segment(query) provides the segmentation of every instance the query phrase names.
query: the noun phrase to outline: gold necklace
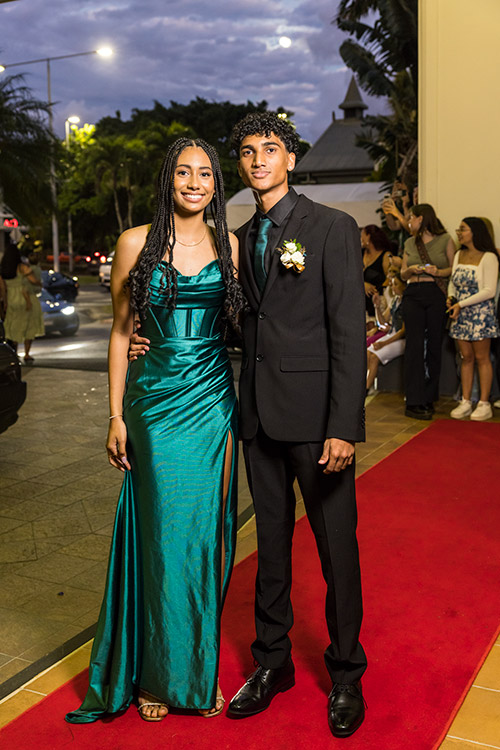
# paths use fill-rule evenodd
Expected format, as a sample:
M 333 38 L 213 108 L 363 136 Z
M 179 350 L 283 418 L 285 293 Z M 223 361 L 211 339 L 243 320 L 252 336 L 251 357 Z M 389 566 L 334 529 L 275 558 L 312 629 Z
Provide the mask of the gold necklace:
M 199 241 L 192 243 L 185 243 L 180 240 L 176 235 L 176 237 L 175 241 L 184 246 L 189 247 L 193 247 L 198 245 L 202 243 L 205 238 L 207 233 L 206 227 L 204 233 L 202 237 Z

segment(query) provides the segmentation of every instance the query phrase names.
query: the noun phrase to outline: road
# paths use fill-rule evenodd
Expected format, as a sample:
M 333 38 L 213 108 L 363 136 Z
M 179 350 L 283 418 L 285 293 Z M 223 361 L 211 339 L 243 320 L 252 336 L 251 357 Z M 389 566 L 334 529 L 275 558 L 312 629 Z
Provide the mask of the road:
M 80 320 L 80 328 L 75 335 L 66 337 L 56 334 L 37 339 L 33 342 L 31 353 L 35 359 L 35 366 L 50 367 L 69 369 L 107 371 L 107 347 L 112 318 L 110 294 L 108 290 L 97 285 L 82 285 L 74 304 L 78 312 Z
M 35 359 L 34 366 L 67 369 L 107 371 L 107 348 L 112 319 L 111 297 L 108 290 L 98 285 L 82 285 L 74 304 L 80 317 L 80 327 L 75 335 L 64 337 L 58 334 L 37 338 L 32 345 L 31 354 Z M 235 380 L 239 380 L 240 355 L 230 353 L 235 373 Z M 22 354 L 23 348 L 21 344 L 18 351 Z

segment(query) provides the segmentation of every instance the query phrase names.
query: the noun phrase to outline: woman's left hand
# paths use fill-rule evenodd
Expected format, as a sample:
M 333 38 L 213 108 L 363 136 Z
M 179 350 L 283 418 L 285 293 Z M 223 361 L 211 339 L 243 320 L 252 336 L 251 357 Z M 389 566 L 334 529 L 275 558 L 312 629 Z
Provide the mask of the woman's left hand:
M 385 346 L 385 342 L 381 342 L 380 340 L 376 341 L 375 341 L 373 345 L 374 350 L 379 350 Z
M 455 320 L 458 318 L 461 309 L 458 303 L 457 303 L 452 305 L 452 306 L 448 308 L 448 312 L 450 319 Z

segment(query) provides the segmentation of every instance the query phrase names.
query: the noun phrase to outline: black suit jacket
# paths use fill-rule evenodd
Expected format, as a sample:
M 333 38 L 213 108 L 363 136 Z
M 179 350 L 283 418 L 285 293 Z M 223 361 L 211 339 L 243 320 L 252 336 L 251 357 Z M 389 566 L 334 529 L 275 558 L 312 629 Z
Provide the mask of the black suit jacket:
M 240 243 L 240 280 L 250 305 L 243 322 L 244 347 L 240 382 L 241 437 L 248 440 L 255 435 L 260 421 L 266 434 L 274 440 L 300 442 L 317 442 L 332 437 L 355 441 L 364 441 L 364 406 L 366 375 L 366 348 L 365 303 L 359 230 L 353 218 L 343 212 L 315 203 L 301 195 L 285 224 L 278 247 L 286 240 L 298 239 L 306 251 L 305 270 L 300 274 L 284 267 L 277 249 L 273 252 L 266 286 L 261 298 L 254 278 L 252 256 L 253 250 L 246 244 L 253 218 L 236 232 Z

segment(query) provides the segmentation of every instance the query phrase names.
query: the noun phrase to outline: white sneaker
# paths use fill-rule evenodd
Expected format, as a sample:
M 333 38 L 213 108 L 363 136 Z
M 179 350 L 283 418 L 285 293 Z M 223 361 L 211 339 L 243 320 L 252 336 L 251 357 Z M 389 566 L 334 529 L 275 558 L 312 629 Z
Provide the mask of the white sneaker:
M 500 408 L 500 399 L 499 399 L 497 400 L 493 403 L 493 407 Z
M 462 398 L 459 404 L 450 412 L 450 416 L 455 419 L 462 419 L 468 417 L 472 412 L 472 405 L 471 401 Z
M 487 401 L 479 401 L 476 408 L 470 417 L 471 420 L 484 421 L 492 418 L 493 414 L 491 404 Z

